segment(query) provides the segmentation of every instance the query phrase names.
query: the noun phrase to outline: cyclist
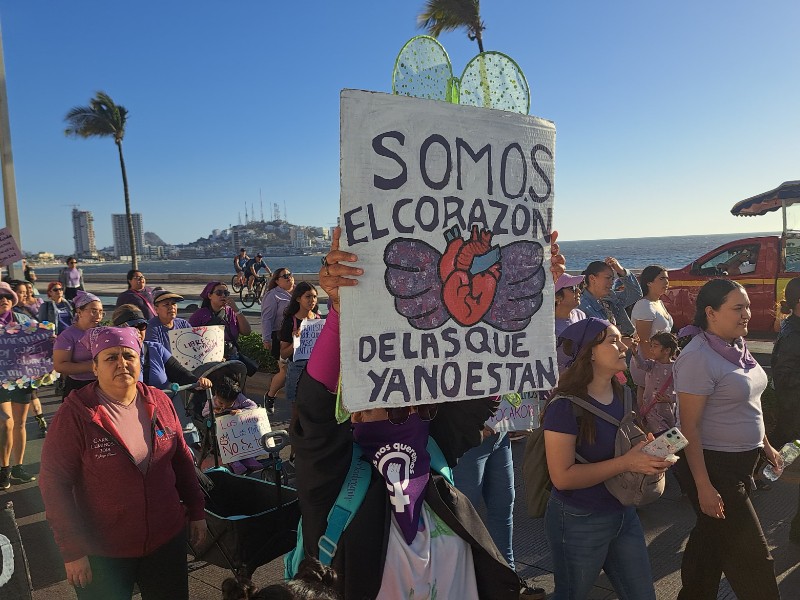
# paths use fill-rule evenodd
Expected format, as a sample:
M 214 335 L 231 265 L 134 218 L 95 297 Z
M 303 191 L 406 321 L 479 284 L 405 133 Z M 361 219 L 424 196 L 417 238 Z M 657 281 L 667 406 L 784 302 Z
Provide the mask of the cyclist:
M 261 268 L 265 268 L 267 277 L 272 275 L 272 271 L 263 259 L 262 255 L 259 251 L 254 258 L 248 260 L 245 267 L 245 272 L 248 277 L 248 289 L 252 291 L 254 281 L 257 276 L 258 278 L 258 273 Z
M 239 286 L 244 285 L 245 279 L 244 270 L 250 258 L 247 255 L 246 248 L 240 248 L 238 254 L 233 257 L 233 264 Z

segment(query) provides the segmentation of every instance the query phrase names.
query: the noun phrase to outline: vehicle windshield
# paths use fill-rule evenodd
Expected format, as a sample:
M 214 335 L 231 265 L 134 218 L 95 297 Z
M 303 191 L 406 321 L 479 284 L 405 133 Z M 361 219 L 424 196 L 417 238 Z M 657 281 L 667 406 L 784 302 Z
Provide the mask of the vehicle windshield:
M 707 275 L 740 275 L 755 272 L 758 257 L 759 245 L 746 244 L 728 248 L 718 253 L 696 267 L 700 274 Z

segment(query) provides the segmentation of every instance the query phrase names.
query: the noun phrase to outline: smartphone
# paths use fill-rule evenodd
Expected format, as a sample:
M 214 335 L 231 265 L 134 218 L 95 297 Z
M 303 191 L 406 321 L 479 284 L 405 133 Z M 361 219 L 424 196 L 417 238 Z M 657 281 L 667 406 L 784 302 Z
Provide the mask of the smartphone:
M 675 426 L 660 435 L 652 441 L 645 445 L 642 450 L 646 453 L 657 457 L 664 458 L 677 452 L 684 448 L 688 445 L 688 441 Z

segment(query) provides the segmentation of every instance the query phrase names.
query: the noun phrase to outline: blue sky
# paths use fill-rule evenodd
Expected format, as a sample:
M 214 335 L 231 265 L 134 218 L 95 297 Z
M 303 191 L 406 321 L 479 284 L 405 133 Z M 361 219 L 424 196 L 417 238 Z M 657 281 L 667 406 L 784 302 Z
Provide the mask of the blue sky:
M 94 213 L 98 246 L 111 245 L 110 214 L 125 209 L 116 149 L 110 139 L 74 140 L 63 135 L 65 113 L 103 89 L 131 112 L 124 144 L 133 210 L 144 214 L 144 227 L 172 243 L 184 243 L 236 222 L 246 203 L 259 209 L 259 189 L 267 205 L 286 202 L 290 222 L 330 226 L 339 212 L 339 92 L 343 87 L 390 92 L 393 61 L 405 41 L 419 33 L 415 22 L 423 0 L 349 0 L 345 2 L 276 3 L 265 0 L 134 2 L 0 0 L 13 148 L 24 250 L 70 252 L 73 247 L 69 214 L 73 203 Z M 483 0 L 485 48 L 507 53 L 521 65 L 532 90 L 531 114 L 555 121 L 557 129 L 555 226 L 566 240 L 779 230 L 780 217 L 733 218 L 728 211 L 736 201 L 800 177 L 797 170 L 800 123 L 798 72 L 800 5 L 796 0 L 755 1 Z M 440 37 L 458 74 L 478 48 L 461 32 Z

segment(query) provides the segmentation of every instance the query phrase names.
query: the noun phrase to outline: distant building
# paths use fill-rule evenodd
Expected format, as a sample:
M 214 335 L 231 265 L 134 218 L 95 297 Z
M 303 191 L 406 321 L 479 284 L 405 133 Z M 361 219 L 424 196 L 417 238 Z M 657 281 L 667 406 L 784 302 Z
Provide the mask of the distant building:
M 125 214 L 112 214 L 112 229 L 114 246 L 116 255 L 120 257 L 131 255 L 130 241 L 128 227 L 127 218 Z M 142 219 L 141 213 L 132 213 L 132 217 L 137 250 L 140 252 L 144 250 L 144 241 Z
M 73 233 L 75 248 L 75 256 L 83 258 L 93 258 L 97 256 L 97 252 L 93 224 L 93 217 L 91 211 L 81 211 L 73 207 L 72 214 Z
M 305 230 L 300 228 L 292 228 L 290 232 L 290 237 L 293 247 L 298 248 L 306 248 L 311 246 L 311 240 L 307 236 Z
M 240 248 L 245 247 L 244 242 L 244 236 L 242 235 L 242 231 L 237 228 L 233 228 L 231 232 L 231 236 L 232 244 L 234 252 L 238 252 Z

